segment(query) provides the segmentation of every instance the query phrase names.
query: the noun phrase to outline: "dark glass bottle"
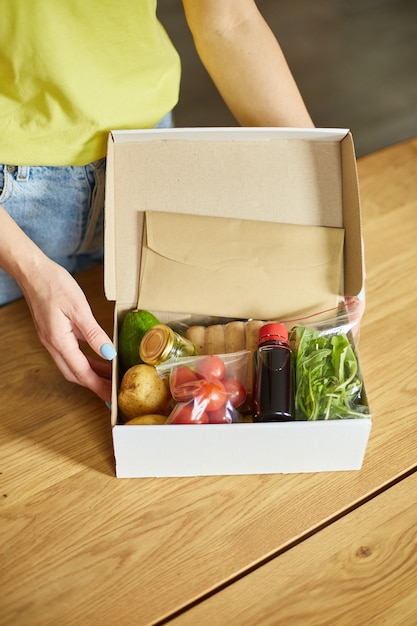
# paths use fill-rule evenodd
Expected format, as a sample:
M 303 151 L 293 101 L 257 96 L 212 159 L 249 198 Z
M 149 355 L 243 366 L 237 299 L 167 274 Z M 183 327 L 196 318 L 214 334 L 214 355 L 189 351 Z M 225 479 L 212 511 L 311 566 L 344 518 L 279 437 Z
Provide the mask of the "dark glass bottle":
M 255 422 L 284 421 L 294 421 L 293 400 L 293 375 L 292 371 L 293 365 L 291 350 L 288 345 L 288 331 L 284 325 L 276 323 L 269 323 L 260 327 L 258 347 L 254 355 L 253 400 L 253 418 Z

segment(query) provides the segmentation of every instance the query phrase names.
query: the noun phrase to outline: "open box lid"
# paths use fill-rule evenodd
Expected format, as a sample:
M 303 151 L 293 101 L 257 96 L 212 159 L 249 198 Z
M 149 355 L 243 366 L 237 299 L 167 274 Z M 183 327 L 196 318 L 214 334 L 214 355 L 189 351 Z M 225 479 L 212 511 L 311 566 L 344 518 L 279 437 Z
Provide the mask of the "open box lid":
M 140 266 L 146 214 L 164 213 L 231 218 L 261 222 L 344 229 L 343 277 L 345 295 L 356 296 L 362 288 L 363 274 L 359 194 L 353 141 L 349 131 L 336 129 L 228 128 L 164 129 L 112 132 L 109 136 L 106 190 L 105 227 L 105 290 L 107 298 L 132 308 L 137 305 L 141 270 Z M 167 311 L 174 311 L 170 304 L 169 293 L 164 292 Z

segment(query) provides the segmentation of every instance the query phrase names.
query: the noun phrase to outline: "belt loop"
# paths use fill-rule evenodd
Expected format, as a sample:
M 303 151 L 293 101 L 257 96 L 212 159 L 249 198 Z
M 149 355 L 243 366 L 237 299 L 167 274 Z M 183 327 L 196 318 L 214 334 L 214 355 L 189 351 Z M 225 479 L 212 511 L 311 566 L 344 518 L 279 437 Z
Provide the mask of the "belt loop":
M 28 181 L 29 178 L 30 168 L 29 166 L 18 166 L 17 171 L 17 180 L 20 182 L 24 182 Z

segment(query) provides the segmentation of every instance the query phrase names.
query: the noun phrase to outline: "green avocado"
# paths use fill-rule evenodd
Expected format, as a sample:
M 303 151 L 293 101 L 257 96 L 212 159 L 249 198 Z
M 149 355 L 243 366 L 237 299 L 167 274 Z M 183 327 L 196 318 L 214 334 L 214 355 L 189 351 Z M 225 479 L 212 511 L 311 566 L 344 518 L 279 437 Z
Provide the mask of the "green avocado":
M 154 326 L 160 323 L 158 319 L 153 314 L 145 310 L 135 309 L 128 312 L 125 316 L 120 327 L 118 341 L 119 342 L 118 349 L 119 361 L 122 373 L 134 365 L 142 363 L 139 353 L 140 342 L 147 331 Z

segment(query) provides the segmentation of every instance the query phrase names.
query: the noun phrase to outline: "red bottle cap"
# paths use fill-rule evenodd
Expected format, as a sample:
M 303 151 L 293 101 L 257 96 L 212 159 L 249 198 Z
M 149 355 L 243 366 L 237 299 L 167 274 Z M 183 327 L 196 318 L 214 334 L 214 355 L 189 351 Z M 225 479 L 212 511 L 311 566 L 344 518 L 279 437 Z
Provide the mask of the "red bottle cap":
M 278 323 L 269 323 L 262 326 L 259 331 L 259 344 L 269 340 L 274 341 L 279 341 L 288 342 L 288 331 L 286 327 L 282 324 Z

